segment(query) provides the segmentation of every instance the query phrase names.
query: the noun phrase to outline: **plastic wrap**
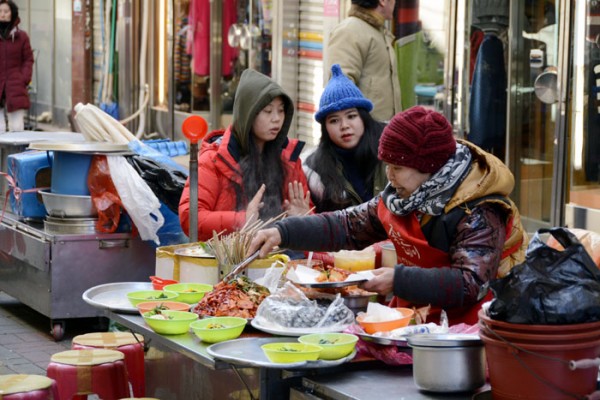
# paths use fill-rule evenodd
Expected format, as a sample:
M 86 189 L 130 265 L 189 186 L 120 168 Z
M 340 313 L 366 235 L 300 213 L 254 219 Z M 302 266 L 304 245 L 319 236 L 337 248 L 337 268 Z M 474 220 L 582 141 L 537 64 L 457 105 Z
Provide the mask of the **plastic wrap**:
M 265 299 L 258 308 L 256 316 L 256 322 L 264 326 L 271 326 L 279 328 L 324 328 L 333 329 L 338 326 L 342 330 L 354 321 L 354 314 L 344 303 L 343 298 L 338 294 L 333 301 L 329 300 L 311 300 L 306 297 L 303 292 L 292 284 L 288 282 L 275 293 Z

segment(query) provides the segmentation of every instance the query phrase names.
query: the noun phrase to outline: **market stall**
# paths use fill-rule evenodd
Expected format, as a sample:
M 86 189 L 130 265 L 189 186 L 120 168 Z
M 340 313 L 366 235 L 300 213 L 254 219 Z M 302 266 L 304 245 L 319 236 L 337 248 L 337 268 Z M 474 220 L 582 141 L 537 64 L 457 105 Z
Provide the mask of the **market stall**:
M 87 191 L 87 169 L 68 167 L 64 178 L 57 174 L 58 153 L 85 158 L 95 154 L 122 152 L 127 147 L 106 148 L 112 144 L 85 144 L 82 134 L 71 132 L 11 132 L 0 138 L 0 155 L 3 175 L 1 179 L 3 211 L 0 221 L 0 289 L 42 314 L 50 318 L 50 331 L 56 340 L 63 339 L 66 319 L 103 316 L 102 312 L 86 304 L 81 297 L 85 289 L 104 283 L 147 279 L 154 272 L 154 249 L 127 228 L 111 233 L 96 232 L 97 216 L 92 206 L 89 194 L 85 196 L 78 192 L 63 194 L 63 190 Z M 74 171 L 82 178 L 82 182 L 76 181 Z M 28 150 L 38 145 L 40 150 Z

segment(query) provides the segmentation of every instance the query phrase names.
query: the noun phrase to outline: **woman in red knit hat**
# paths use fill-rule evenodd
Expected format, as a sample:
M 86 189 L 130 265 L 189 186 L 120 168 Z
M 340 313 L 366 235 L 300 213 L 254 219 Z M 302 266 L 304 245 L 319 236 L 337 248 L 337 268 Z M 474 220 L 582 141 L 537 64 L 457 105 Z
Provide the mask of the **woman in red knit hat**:
M 379 143 L 378 156 L 385 164 L 389 183 L 381 193 L 370 201 L 348 209 L 305 217 L 289 218 L 257 233 L 249 251 L 260 249 L 263 256 L 277 244 L 285 248 L 319 251 L 337 251 L 341 249 L 361 249 L 376 242 L 390 238 L 396 248 L 397 262 L 395 268 L 382 268 L 375 271 L 375 277 L 363 284 L 363 288 L 385 295 L 394 293 L 394 306 L 420 307 L 432 305 L 429 321 L 439 322 L 439 312 L 443 309 L 447 312 L 451 324 L 462 322 L 474 324 L 481 304 L 491 297 L 486 284 L 493 278 L 504 275 L 524 258 L 527 241 L 516 206 L 508 197 L 514 186 L 513 174 L 498 158 L 465 141 L 455 139 L 449 122 L 439 113 L 417 106 L 395 115 L 384 130 Z

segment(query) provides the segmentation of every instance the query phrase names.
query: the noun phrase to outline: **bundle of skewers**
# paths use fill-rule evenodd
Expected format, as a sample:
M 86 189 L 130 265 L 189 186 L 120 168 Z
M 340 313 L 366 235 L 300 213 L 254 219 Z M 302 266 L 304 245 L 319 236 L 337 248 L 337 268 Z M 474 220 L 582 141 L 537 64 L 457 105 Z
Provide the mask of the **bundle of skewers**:
M 223 281 L 242 272 L 247 266 L 252 261 L 259 255 L 258 251 L 248 257 L 246 255 L 255 234 L 260 230 L 270 226 L 275 222 L 284 218 L 287 213 L 282 213 L 265 221 L 259 219 L 247 222 L 240 230 L 227 234 L 213 232 L 213 237 L 206 242 L 211 249 L 218 263 L 221 276 L 224 275 Z

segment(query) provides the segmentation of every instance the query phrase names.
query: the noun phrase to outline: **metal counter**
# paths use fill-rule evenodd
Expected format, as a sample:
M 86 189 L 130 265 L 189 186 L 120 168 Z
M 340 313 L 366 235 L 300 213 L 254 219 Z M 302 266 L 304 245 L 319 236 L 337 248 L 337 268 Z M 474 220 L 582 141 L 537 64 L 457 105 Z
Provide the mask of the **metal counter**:
M 85 290 L 104 283 L 115 282 L 147 281 L 154 271 L 155 265 L 155 250 L 148 244 L 128 234 L 120 233 L 111 234 L 61 235 L 45 233 L 42 223 L 20 221 L 17 217 L 7 212 L 0 223 L 0 289 L 30 307 L 51 319 L 51 329 L 55 339 L 59 340 L 63 337 L 65 326 L 65 319 L 103 316 L 102 310 L 95 309 L 83 301 L 82 295 Z
M 106 310 L 106 315 L 112 320 L 145 337 L 148 350 L 146 354 L 146 396 L 166 399 L 216 399 L 235 398 L 272 400 L 276 399 L 311 400 L 319 399 L 338 400 L 370 400 L 374 398 L 395 399 L 437 400 L 442 399 L 471 400 L 473 393 L 450 394 L 433 394 L 419 391 L 413 382 L 411 366 L 389 367 L 378 361 L 372 360 L 353 361 L 333 368 L 286 371 L 280 369 L 236 367 L 213 358 L 207 353 L 207 345 L 203 343 L 190 332 L 182 335 L 165 336 L 157 334 L 147 327 L 142 317 L 137 315 L 120 314 Z M 244 333 L 244 336 L 266 336 L 262 333 Z M 481 391 L 490 388 L 486 386 Z
M 383 368 L 345 372 L 322 376 L 302 378 L 302 388 L 290 390 L 290 400 L 313 400 L 320 399 L 343 400 L 370 400 L 375 398 L 388 399 L 433 400 L 447 399 L 452 400 L 471 400 L 476 393 L 484 394 L 490 389 L 488 384 L 475 393 L 471 392 L 459 393 L 435 393 L 420 391 L 414 384 L 412 374 L 412 365 L 390 368 Z

